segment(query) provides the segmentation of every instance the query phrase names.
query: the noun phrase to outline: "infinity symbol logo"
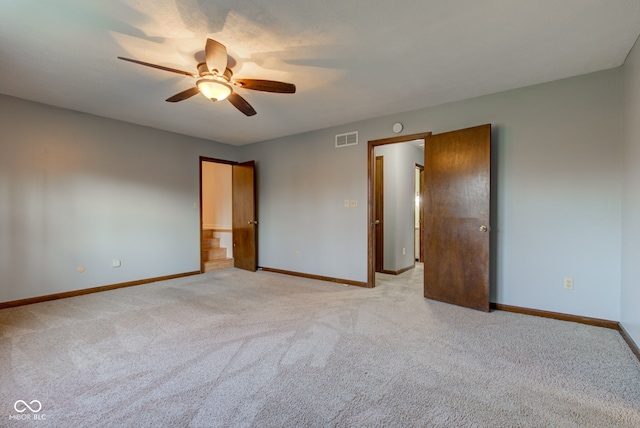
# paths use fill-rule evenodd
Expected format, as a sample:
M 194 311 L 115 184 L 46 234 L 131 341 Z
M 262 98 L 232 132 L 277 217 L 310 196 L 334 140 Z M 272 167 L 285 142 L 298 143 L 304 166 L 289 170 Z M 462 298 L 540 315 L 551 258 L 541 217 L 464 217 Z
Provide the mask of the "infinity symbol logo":
M 37 413 L 41 411 L 42 407 L 42 406 L 41 402 L 37 400 L 33 400 L 28 404 L 23 400 L 17 400 L 14 404 L 14 408 L 17 412 L 22 413 L 26 411 L 27 409 L 31 411 L 33 413 Z M 35 407 L 34 403 L 38 404 L 37 405 L 37 410 Z M 29 405 L 34 405 L 34 408 L 33 408 Z

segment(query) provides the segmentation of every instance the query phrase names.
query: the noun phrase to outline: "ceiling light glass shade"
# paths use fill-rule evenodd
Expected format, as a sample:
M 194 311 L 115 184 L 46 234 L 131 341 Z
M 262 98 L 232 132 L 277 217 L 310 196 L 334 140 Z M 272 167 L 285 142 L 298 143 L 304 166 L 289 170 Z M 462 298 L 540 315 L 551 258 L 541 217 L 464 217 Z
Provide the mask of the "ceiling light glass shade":
M 231 94 L 232 90 L 231 86 L 225 82 L 220 80 L 206 79 L 201 79 L 196 82 L 197 87 L 204 96 L 214 101 L 222 100 L 226 98 Z

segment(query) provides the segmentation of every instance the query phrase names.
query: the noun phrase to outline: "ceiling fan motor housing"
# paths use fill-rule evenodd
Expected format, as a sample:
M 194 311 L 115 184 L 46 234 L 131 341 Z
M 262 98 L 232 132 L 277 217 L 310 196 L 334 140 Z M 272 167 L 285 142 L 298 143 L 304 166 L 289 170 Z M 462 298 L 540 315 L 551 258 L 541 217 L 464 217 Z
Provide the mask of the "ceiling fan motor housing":
M 211 72 L 210 72 L 208 68 L 206 63 L 202 62 L 201 62 L 197 64 L 197 67 L 198 73 L 200 77 L 211 76 L 215 75 Z M 218 76 L 224 77 L 229 82 L 233 75 L 233 71 L 228 68 L 226 68 L 224 73 L 222 75 L 218 74 L 216 74 Z

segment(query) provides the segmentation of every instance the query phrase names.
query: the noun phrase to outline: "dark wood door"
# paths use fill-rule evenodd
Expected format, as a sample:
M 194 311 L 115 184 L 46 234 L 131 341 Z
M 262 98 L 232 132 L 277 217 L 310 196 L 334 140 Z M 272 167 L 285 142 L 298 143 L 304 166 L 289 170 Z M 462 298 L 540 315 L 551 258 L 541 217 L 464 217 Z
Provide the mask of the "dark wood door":
M 375 272 L 382 272 L 384 268 L 384 228 L 383 224 L 384 210 L 384 161 L 383 156 L 375 156 L 374 180 L 375 186 L 374 207 L 375 217 L 374 221 L 375 233 Z
M 424 272 L 424 297 L 483 311 L 489 311 L 489 268 L 490 168 L 491 124 L 445 133 L 427 137 L 425 147 L 425 249 Z
M 233 165 L 232 174 L 233 198 L 233 246 L 234 266 L 243 269 L 251 271 L 256 271 L 257 265 L 257 233 L 256 202 L 255 179 L 255 165 L 254 161 Z

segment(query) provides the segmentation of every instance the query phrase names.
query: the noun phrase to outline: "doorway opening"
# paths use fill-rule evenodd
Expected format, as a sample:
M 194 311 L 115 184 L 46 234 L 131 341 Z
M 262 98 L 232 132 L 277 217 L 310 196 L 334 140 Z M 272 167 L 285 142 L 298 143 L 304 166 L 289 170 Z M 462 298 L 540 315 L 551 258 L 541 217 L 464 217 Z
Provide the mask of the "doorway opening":
M 201 189 L 200 193 L 201 205 L 201 273 L 227 269 L 234 267 L 233 248 L 232 169 L 232 163 L 214 159 L 201 158 Z
M 248 161 L 240 163 L 212 158 L 200 157 L 200 189 L 201 273 L 234 267 L 250 271 L 257 271 L 257 216 L 256 169 L 255 161 Z
M 416 163 L 414 168 L 415 172 L 415 181 L 414 185 L 415 195 L 415 226 L 414 224 L 415 232 L 414 253 L 416 262 L 423 263 L 424 261 L 424 212 L 423 208 L 424 200 L 424 166 L 420 164 Z M 422 144 L 422 148 L 424 151 L 424 141 Z
M 424 234 L 423 249 L 424 253 L 423 280 L 425 298 L 435 300 L 484 311 L 489 311 L 490 266 L 491 172 L 491 123 L 437 134 L 427 133 L 368 142 L 368 168 L 369 212 L 367 286 L 375 287 L 376 234 L 374 229 L 380 225 L 376 218 L 375 185 L 375 157 L 380 154 L 376 150 L 393 144 L 419 139 L 424 139 L 424 184 L 422 194 L 424 198 Z M 385 236 L 385 269 L 387 265 L 387 240 Z M 388 218 L 385 199 L 385 220 L 388 224 Z M 385 177 L 388 168 L 385 161 Z M 384 230 L 390 229 L 387 223 Z
M 416 134 L 373 141 L 369 141 L 368 153 L 369 195 L 369 224 L 371 229 L 368 234 L 368 272 L 367 287 L 375 287 L 376 272 L 396 275 L 414 268 L 417 259 L 419 263 L 424 254 L 420 230 L 422 226 L 421 208 L 424 179 L 420 172 L 424 170 L 422 165 L 424 157 L 424 140 L 430 133 Z

